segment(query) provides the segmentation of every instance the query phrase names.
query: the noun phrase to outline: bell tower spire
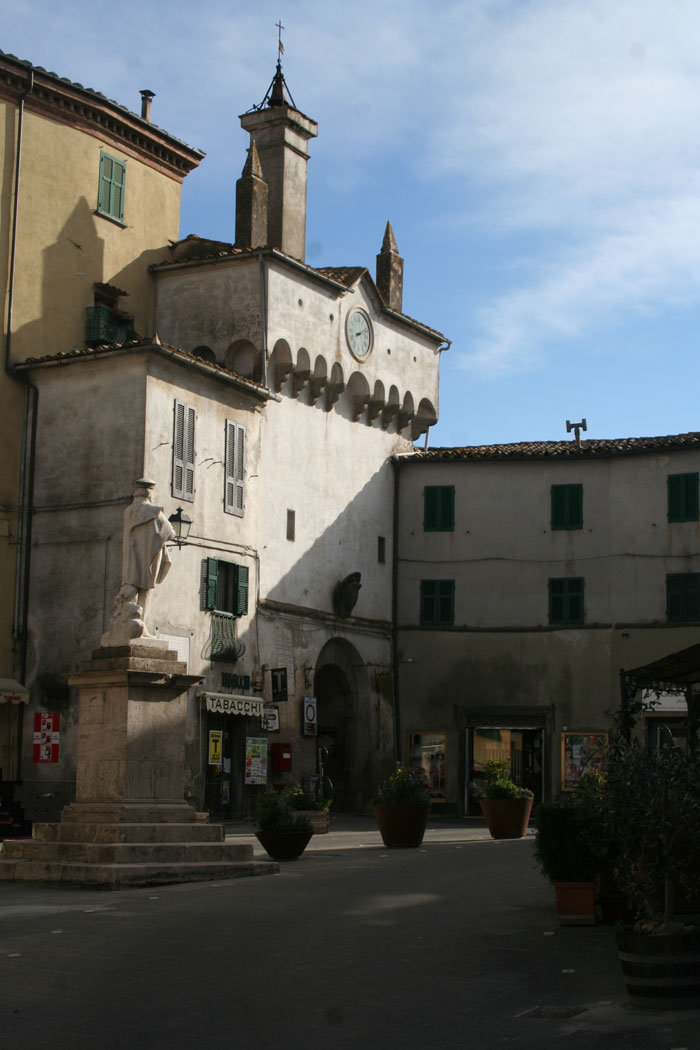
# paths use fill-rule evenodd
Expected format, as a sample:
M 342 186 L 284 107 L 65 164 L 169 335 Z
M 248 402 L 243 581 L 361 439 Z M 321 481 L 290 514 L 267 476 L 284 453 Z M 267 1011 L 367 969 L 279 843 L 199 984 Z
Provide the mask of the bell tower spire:
M 256 147 L 263 178 L 268 187 L 266 243 L 301 261 L 305 261 L 306 205 L 308 150 L 308 140 L 317 136 L 318 124 L 297 110 L 282 71 L 281 57 L 284 52 L 281 36 L 282 26 L 280 21 L 278 28 L 278 55 L 276 71 L 262 102 L 240 117 L 241 124 Z

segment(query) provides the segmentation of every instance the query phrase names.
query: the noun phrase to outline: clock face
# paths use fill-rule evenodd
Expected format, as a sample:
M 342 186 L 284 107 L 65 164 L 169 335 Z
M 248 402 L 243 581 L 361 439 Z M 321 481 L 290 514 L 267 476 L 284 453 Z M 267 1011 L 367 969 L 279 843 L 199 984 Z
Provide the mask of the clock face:
M 355 309 L 348 316 L 346 323 L 346 336 L 348 344 L 354 356 L 361 360 L 367 358 L 372 349 L 373 337 L 371 321 L 365 311 L 360 309 Z

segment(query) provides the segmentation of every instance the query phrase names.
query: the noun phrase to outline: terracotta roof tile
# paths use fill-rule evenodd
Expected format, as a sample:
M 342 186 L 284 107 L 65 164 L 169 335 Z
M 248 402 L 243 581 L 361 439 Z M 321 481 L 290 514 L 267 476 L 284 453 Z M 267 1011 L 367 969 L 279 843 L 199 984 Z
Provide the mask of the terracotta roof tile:
M 421 461 L 477 461 L 481 460 L 570 458 L 579 459 L 609 458 L 619 456 L 636 455 L 666 450 L 687 449 L 700 449 L 700 432 L 691 432 L 685 434 L 651 437 L 582 440 L 579 445 L 576 441 L 543 441 L 459 447 L 438 447 L 426 450 L 416 449 L 415 454 L 401 459 L 402 462 Z

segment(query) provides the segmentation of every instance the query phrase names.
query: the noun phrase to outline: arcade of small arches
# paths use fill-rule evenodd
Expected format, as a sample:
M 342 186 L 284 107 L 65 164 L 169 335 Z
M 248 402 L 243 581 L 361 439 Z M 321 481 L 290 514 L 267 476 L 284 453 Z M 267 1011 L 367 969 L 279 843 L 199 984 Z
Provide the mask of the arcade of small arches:
M 297 398 L 304 397 L 308 404 L 317 405 L 329 412 L 337 403 L 346 405 L 354 422 L 362 420 L 370 426 L 376 423 L 386 430 L 392 427 L 399 433 L 409 429 L 411 439 L 415 441 L 437 421 L 437 413 L 429 399 L 422 398 L 417 406 L 409 390 L 402 395 L 394 383 L 388 388 L 378 379 L 371 388 L 366 376 L 358 370 L 346 375 L 338 362 L 334 362 L 329 373 L 327 360 L 319 354 L 313 363 L 307 350 L 303 347 L 298 350 L 295 362 L 289 344 L 279 339 L 269 357 L 267 367 L 267 379 L 270 389 Z M 242 376 L 259 382 L 263 380 L 262 355 L 249 340 L 238 340 L 229 347 L 222 363 L 224 367 Z M 209 346 L 198 346 L 191 352 L 196 356 L 213 364 L 219 363 L 213 351 Z

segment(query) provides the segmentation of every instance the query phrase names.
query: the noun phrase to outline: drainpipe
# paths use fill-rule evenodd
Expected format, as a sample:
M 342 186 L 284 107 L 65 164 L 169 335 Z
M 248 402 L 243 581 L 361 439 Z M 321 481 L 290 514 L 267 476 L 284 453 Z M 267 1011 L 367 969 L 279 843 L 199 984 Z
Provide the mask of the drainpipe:
M 261 307 L 262 347 L 262 375 L 261 380 L 264 387 L 268 390 L 268 354 L 267 331 L 267 291 L 266 272 L 264 258 L 262 252 L 258 252 L 258 256 L 260 264 L 260 285 Z
M 12 379 L 25 382 L 25 399 L 22 436 L 18 512 L 18 536 L 13 627 L 14 668 L 22 685 L 26 677 L 29 570 L 31 527 L 31 497 L 34 475 L 34 458 L 38 401 L 38 389 L 26 375 L 17 376 L 11 361 L 14 292 L 23 131 L 25 100 L 34 88 L 34 71 L 30 70 L 26 90 L 19 99 L 15 167 L 14 194 L 10 247 L 5 355 L 5 371 Z M 15 779 L 21 780 L 23 725 L 23 714 L 18 719 Z
M 395 763 L 399 761 L 401 753 L 400 738 L 399 671 L 398 628 L 398 555 L 399 529 L 398 530 L 399 511 L 400 465 L 395 459 L 392 463 L 394 474 L 393 503 L 392 570 L 392 653 L 393 675 L 393 710 L 394 732 L 394 757 Z

